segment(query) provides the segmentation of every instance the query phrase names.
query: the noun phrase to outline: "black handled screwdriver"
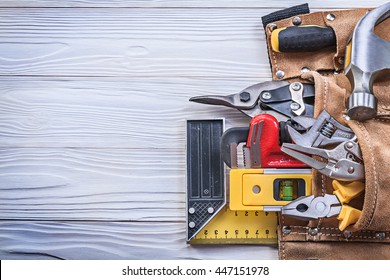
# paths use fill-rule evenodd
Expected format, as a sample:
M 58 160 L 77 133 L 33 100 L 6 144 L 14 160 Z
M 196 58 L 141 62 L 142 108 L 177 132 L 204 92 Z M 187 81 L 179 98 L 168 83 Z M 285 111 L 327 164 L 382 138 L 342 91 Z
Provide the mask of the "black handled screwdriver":
M 306 25 L 302 26 L 292 26 L 283 28 L 279 28 L 272 31 L 271 38 L 271 43 L 272 49 L 276 52 L 311 52 L 320 50 L 331 46 L 336 47 L 336 36 L 332 28 L 328 27 L 324 27 L 315 25 Z

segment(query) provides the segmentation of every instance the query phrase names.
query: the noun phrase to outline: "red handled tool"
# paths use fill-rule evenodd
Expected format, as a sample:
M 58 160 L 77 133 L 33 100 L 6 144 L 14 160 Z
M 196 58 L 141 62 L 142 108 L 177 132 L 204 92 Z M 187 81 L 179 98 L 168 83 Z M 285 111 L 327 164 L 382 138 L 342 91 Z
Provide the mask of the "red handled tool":
M 308 167 L 305 164 L 288 155 L 281 151 L 281 146 L 279 145 L 280 125 L 276 118 L 268 114 L 260 114 L 251 119 L 248 138 L 246 145 L 250 152 L 251 168 L 299 168 Z
M 246 168 L 304 168 L 308 166 L 281 151 L 280 142 L 290 142 L 283 139 L 280 141 L 280 136 L 287 133 L 282 133 L 280 125 L 276 118 L 268 114 L 261 114 L 252 118 L 249 127 L 238 127 L 229 129 L 222 135 L 221 142 L 221 155 L 224 162 L 231 168 L 237 168 L 237 146 L 241 143 L 247 143 L 243 148 L 244 154 L 244 163 Z M 282 129 L 287 130 L 285 124 Z

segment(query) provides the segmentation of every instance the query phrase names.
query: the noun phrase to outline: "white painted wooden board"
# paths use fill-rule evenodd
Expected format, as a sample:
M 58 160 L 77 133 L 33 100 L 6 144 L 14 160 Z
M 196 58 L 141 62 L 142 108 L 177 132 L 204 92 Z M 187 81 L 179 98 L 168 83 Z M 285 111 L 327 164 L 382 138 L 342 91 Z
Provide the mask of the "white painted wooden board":
M 264 259 L 277 258 L 277 251 L 275 246 L 251 246 L 247 245 L 211 246 L 190 246 L 185 243 L 185 223 L 178 223 L 146 222 L 140 223 L 118 222 L 35 222 L 5 221 L 0 223 L 1 230 L 0 249 L 0 259 L 121 259 L 254 259 Z
M 0 0 L 0 7 L 38 7 L 42 8 L 55 7 L 121 7 L 142 8 L 146 7 L 155 8 L 196 8 L 201 7 L 230 8 L 242 8 L 281 9 L 305 3 L 309 3 L 312 9 L 326 9 L 364 7 L 374 7 L 387 1 L 377 1 L 373 0 L 359 1 L 316 0 L 271 0 L 267 1 L 249 0 L 216 0 L 212 1 L 206 0 L 130 0 L 74 0 L 70 1 L 54 0 L 21 0 L 17 1 L 13 0 Z
M 210 1 L 199 0 L 187 1 L 168 0 L 158 1 L 118 0 L 110 1 L 77 1 L 39 0 L 5 1 L 0 2 L 0 259 L 277 259 L 277 248 L 270 246 L 188 246 L 185 242 L 185 119 L 226 117 L 227 127 L 246 125 L 249 119 L 232 109 L 188 103 L 189 97 L 196 95 L 234 93 L 253 83 L 271 79 L 260 17 L 275 10 L 305 2 L 301 1 L 244 1 L 232 0 Z M 387 1 L 317 1 L 310 1 L 313 9 L 363 7 L 376 6 Z

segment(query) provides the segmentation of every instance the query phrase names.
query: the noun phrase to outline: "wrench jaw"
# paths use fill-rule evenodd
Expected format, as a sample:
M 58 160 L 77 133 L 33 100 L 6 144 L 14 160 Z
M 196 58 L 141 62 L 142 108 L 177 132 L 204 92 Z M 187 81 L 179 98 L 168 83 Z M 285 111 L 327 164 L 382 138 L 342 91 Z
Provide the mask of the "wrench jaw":
M 308 147 L 325 147 L 331 145 L 335 145 L 345 141 L 351 139 L 355 136 L 353 132 L 350 128 L 344 126 L 332 117 L 330 115 L 327 111 L 323 110 L 319 115 L 317 119 L 305 117 L 296 117 L 292 118 L 293 122 L 298 124 L 307 130 L 304 133 L 296 131 L 292 126 L 288 126 L 288 131 L 293 142 L 301 146 Z

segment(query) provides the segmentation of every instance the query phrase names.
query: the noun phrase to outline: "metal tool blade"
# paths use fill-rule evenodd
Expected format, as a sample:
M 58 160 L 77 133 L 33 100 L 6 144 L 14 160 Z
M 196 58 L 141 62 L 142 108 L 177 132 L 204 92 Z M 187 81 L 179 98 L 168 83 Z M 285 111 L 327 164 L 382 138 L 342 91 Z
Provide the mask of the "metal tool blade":
M 190 98 L 190 101 L 205 104 L 225 106 L 237 109 L 248 116 L 253 117 L 259 114 L 265 113 L 270 114 L 274 116 L 280 121 L 284 121 L 288 119 L 286 115 L 271 109 L 263 109 L 259 100 L 260 94 L 266 91 L 275 90 L 284 87 L 288 87 L 289 83 L 286 81 L 267 81 L 250 86 L 238 93 L 225 96 L 219 95 L 215 95 L 197 96 Z
M 260 142 L 262 131 L 263 126 L 263 122 L 262 122 L 255 124 L 253 127 L 252 133 L 250 141 L 250 152 L 251 168 L 260 168 L 261 166 L 261 149 Z
M 316 121 L 316 119 L 312 117 L 302 116 L 298 116 L 296 117 L 292 117 L 291 120 L 296 123 L 300 125 L 302 127 L 306 129 L 308 129 L 313 126 Z
M 303 146 L 308 147 L 312 145 L 310 138 L 306 137 L 302 134 L 298 132 L 293 128 L 289 125 L 287 125 L 287 129 L 291 139 L 293 142 Z
M 316 155 L 325 158 L 327 158 L 326 153 L 323 151 L 318 149 L 305 147 L 302 147 L 298 145 L 286 143 L 283 143 L 281 150 L 285 153 L 295 158 L 313 168 L 320 170 L 324 169 L 327 165 L 326 163 L 318 161 L 310 156 L 306 155 L 307 154 Z
M 188 101 L 199 103 L 213 105 L 227 106 L 228 107 L 236 108 L 236 106 L 234 103 L 234 95 L 223 96 L 221 95 L 208 95 L 204 96 L 199 96 L 191 97 Z M 248 107 L 250 108 L 252 107 L 256 104 L 251 104 L 252 105 Z

